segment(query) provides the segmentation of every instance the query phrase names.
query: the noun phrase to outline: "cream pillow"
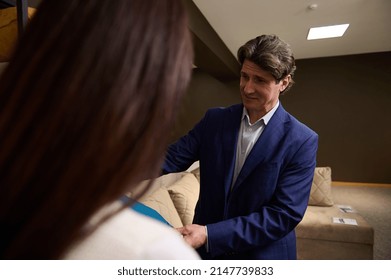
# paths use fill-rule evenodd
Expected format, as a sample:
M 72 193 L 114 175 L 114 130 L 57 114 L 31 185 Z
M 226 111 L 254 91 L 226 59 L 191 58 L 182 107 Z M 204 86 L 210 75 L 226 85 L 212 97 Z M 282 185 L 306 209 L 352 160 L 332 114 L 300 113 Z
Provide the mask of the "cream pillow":
M 192 175 L 193 173 L 194 175 L 200 183 L 200 168 L 199 167 L 191 171 Z
M 177 173 L 172 173 L 160 176 L 154 179 L 152 183 L 149 187 L 145 193 L 145 189 L 152 179 L 145 180 L 141 182 L 135 186 L 132 187 L 132 191 L 127 193 L 130 196 L 136 196 L 139 194 L 144 193 L 143 197 L 144 196 L 147 197 L 159 188 L 165 188 L 178 180 L 186 174 L 188 173 L 186 172 L 181 172 Z
M 175 228 L 182 227 L 183 225 L 181 220 L 168 192 L 166 188 L 158 188 L 153 192 L 144 197 L 140 198 L 138 201 L 155 210 L 171 225 Z
M 167 187 L 167 189 L 176 208 L 183 224 L 184 225 L 192 224 L 194 213 L 195 207 L 199 197 L 199 183 L 196 177 L 192 173 L 188 173 L 173 184 Z
M 331 190 L 331 167 L 316 167 L 315 169 L 313 183 L 312 183 L 310 196 L 308 204 L 314 206 L 332 206 L 334 203 L 332 199 Z

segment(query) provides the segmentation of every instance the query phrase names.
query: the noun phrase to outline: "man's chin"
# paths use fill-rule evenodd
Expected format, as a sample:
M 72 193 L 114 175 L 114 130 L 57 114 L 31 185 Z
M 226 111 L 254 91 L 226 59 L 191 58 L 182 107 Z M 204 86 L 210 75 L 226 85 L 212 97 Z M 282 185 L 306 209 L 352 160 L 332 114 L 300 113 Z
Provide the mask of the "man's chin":
M 251 110 L 258 109 L 261 107 L 262 107 L 259 103 L 254 101 L 255 100 L 246 100 L 242 99 L 242 102 L 244 106 L 247 110 Z

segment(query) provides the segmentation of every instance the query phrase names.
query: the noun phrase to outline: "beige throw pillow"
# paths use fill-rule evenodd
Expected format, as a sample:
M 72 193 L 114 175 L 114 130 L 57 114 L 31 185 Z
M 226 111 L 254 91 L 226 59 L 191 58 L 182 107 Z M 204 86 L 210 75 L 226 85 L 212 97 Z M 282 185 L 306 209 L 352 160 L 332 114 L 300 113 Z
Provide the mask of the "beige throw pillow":
M 331 190 L 331 167 L 316 167 L 315 169 L 313 182 L 312 184 L 309 202 L 308 204 L 314 206 L 332 206 L 334 203 L 332 199 Z
M 171 225 L 175 228 L 182 227 L 183 225 L 181 220 L 170 196 L 167 189 L 163 188 L 157 188 L 154 192 L 150 194 L 145 197 L 143 197 L 138 201 L 155 210 Z
M 200 182 L 200 168 L 199 167 L 191 171 L 192 175 L 193 173 L 199 182 Z
M 196 177 L 192 173 L 188 173 L 172 185 L 167 187 L 167 189 L 176 208 L 183 224 L 184 225 L 192 224 L 194 213 L 195 207 L 198 200 L 199 194 L 199 183 Z

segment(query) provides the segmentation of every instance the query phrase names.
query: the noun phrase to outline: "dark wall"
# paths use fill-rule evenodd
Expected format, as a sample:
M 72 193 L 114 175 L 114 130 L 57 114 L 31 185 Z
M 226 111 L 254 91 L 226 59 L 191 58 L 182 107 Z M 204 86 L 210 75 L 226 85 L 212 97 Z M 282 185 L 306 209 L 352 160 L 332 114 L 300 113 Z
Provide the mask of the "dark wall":
M 172 137 L 173 140 L 187 133 L 204 115 L 208 108 L 217 107 L 224 107 L 241 102 L 239 90 L 239 80 L 230 82 L 223 82 L 213 77 L 204 71 L 196 68 L 193 72 L 192 80 L 191 80 L 187 94 L 184 99 Z
M 333 181 L 365 182 L 378 183 L 391 183 L 391 52 L 381 53 L 313 59 L 298 60 L 295 78 L 296 83 L 288 93 L 280 98 L 284 108 L 319 134 L 318 166 L 331 166 Z M 240 102 L 239 87 L 239 80 L 228 83 L 219 81 L 201 70 L 196 69 L 186 97 L 181 110 L 173 137 L 175 139 L 187 132 L 204 114 L 209 107 L 226 106 Z
M 391 183 L 391 52 L 300 60 L 296 61 L 298 67 L 295 78 L 296 83 L 286 96 L 281 97 L 282 102 L 287 110 L 315 130 L 319 135 L 318 166 L 332 166 L 333 180 L 340 181 L 384 183 Z

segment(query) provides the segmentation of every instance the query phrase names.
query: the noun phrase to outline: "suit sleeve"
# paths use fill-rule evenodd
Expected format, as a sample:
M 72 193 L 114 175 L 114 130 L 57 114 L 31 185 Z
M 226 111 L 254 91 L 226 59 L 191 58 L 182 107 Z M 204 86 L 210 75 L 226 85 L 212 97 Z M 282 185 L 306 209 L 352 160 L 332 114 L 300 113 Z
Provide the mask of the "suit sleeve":
M 182 137 L 177 141 L 168 147 L 165 159 L 162 170 L 164 174 L 184 171 L 188 169 L 193 163 L 199 160 L 200 155 L 201 141 L 204 129 L 205 120 L 207 117 L 207 113 L 204 118 L 198 123 L 195 126 L 188 134 Z
M 233 218 L 212 224 L 207 224 L 208 232 L 209 255 L 213 257 L 230 252 L 241 252 L 249 250 L 255 247 L 265 246 L 283 237 L 294 229 L 301 220 L 307 207 L 314 171 L 316 164 L 316 155 L 318 143 L 318 134 L 312 133 L 295 152 L 293 158 L 281 171 L 273 198 L 265 205 L 261 206 L 259 210 L 248 215 Z

